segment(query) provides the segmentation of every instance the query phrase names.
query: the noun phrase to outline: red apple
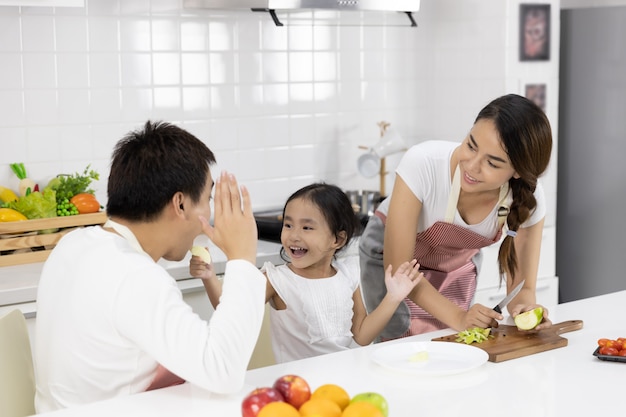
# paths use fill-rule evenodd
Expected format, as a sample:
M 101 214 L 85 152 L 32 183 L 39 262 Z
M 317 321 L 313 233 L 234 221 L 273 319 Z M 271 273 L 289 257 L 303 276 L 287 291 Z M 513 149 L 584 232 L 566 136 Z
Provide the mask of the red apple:
M 302 404 L 310 399 L 311 395 L 311 391 L 309 385 L 302 377 L 295 375 L 284 375 L 276 380 L 272 387 L 282 394 L 286 402 L 299 409 Z
M 284 398 L 280 392 L 273 388 L 269 387 L 261 387 L 263 388 L 258 388 L 250 392 L 244 399 L 242 403 L 242 417 L 256 417 L 263 406 L 269 403 L 277 401 L 284 401 Z

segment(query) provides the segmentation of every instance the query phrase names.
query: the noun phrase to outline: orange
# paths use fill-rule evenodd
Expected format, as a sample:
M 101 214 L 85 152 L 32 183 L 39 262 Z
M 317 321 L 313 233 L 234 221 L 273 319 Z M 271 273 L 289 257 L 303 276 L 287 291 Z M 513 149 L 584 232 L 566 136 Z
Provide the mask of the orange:
M 340 417 L 384 417 L 383 413 L 377 407 L 370 403 L 365 401 L 360 401 L 353 403 L 349 404 L 343 411 Z
M 289 404 L 285 402 L 280 401 L 276 401 L 267 404 L 263 406 L 257 415 L 257 417 L 300 417 L 300 414 L 296 408 Z
M 325 398 L 330 400 L 334 402 L 339 405 L 342 410 L 346 408 L 350 401 L 350 397 L 348 393 L 341 387 L 335 384 L 325 384 L 317 388 L 312 394 L 311 398 Z
M 311 398 L 300 407 L 299 411 L 301 416 L 306 417 L 311 417 L 315 416 L 324 417 L 341 417 L 342 411 L 339 405 L 328 399 L 324 398 Z

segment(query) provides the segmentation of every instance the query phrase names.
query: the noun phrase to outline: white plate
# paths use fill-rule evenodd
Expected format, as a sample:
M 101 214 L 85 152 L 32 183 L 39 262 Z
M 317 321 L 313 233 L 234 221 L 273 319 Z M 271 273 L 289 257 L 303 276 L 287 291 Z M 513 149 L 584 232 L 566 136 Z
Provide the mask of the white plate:
M 384 367 L 392 370 L 415 375 L 447 375 L 465 372 L 479 367 L 488 360 L 488 354 L 484 350 L 470 345 L 448 342 L 406 342 L 402 343 L 396 343 L 376 349 L 370 357 L 374 362 Z M 422 356 L 421 360 L 416 360 L 416 355 L 421 352 L 428 352 L 417 356 Z M 428 358 L 423 360 L 423 355 Z

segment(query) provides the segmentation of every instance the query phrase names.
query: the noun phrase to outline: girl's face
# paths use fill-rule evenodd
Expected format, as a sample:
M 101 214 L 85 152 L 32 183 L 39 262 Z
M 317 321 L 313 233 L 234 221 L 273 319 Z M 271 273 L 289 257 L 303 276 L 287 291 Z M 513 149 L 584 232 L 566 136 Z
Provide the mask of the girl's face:
M 461 177 L 461 189 L 466 192 L 483 192 L 498 189 L 512 177 L 518 177 L 503 146 L 493 121 L 488 119 L 482 119 L 475 123 L 470 132 L 461 145 L 459 155 L 459 165 Z
M 291 269 L 299 275 L 310 278 L 318 278 L 331 276 L 330 266 L 334 253 L 342 246 L 343 242 L 338 240 L 330 229 L 320 209 L 308 199 L 296 198 L 288 203 L 285 208 L 281 238 L 281 242 L 285 250 L 291 259 Z

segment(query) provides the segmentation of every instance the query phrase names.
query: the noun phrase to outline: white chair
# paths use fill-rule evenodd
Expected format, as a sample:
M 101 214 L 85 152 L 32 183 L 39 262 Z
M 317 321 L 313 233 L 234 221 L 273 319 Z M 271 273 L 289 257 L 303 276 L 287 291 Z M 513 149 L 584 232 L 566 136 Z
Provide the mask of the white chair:
M 0 417 L 22 417 L 35 414 L 34 402 L 35 392 L 35 381 L 32 355 L 26 321 L 22 312 L 16 309 L 1 317 L 0 318 Z

